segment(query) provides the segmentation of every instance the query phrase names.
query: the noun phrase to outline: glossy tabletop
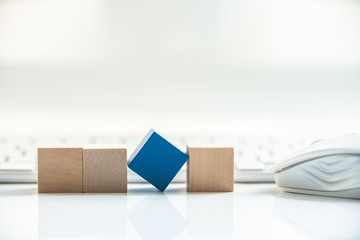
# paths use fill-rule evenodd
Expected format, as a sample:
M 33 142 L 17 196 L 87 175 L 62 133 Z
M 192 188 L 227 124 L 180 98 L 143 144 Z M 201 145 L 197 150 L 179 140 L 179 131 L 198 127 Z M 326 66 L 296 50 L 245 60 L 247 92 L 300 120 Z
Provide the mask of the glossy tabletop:
M 360 239 L 360 201 L 356 200 L 313 196 L 287 193 L 280 191 L 275 184 L 235 184 L 235 191 L 231 193 L 187 193 L 184 184 L 170 184 L 169 188 L 162 194 L 149 184 L 129 184 L 127 194 L 37 194 L 37 184 L 1 184 L 0 189 L 0 239 L 180 239 L 184 238 L 195 239 Z

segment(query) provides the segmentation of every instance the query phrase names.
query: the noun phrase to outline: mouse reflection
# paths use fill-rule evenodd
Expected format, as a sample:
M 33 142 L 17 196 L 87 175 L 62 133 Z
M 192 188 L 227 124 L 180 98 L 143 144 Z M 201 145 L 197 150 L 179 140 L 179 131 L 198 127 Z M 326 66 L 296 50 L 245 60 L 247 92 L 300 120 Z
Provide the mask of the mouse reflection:
M 114 237 L 125 236 L 127 229 L 127 218 L 125 214 L 127 206 L 127 200 L 126 195 L 96 194 L 71 194 L 67 195 L 59 194 L 39 194 L 38 199 L 38 205 L 39 239 L 45 239 L 78 238 L 91 236 L 103 239 L 113 239 Z
M 187 196 L 187 213 L 189 228 L 188 226 L 188 231 L 190 235 L 198 236 L 223 235 L 232 235 L 233 231 L 233 193 L 189 193 Z
M 360 203 L 356 200 L 335 198 L 314 196 L 289 193 L 285 192 L 281 192 L 276 198 L 273 205 L 273 210 L 276 215 L 287 224 L 312 237 L 324 239 L 360 239 L 360 232 L 359 228 L 360 224 Z
M 148 195 L 144 200 L 137 204 L 134 208 L 129 210 L 128 216 L 131 222 L 134 226 L 138 233 L 145 239 L 171 239 L 173 238 L 185 230 L 187 226 L 187 222 L 174 206 L 173 206 L 166 195 L 162 193 L 158 193 L 153 195 Z

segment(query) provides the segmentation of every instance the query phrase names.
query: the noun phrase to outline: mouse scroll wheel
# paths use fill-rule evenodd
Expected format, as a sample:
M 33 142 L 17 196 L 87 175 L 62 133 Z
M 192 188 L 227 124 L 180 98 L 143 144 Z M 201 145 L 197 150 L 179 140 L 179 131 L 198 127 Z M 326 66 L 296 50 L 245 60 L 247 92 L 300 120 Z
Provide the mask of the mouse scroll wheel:
M 310 143 L 310 145 L 315 144 L 319 142 L 323 141 L 323 139 L 318 139 Z

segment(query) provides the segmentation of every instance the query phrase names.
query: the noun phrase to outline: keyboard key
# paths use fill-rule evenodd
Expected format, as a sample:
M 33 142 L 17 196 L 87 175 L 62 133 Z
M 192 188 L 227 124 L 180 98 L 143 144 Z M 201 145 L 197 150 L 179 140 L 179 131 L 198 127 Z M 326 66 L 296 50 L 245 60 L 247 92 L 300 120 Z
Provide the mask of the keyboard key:
M 1 163 L 0 166 L 0 170 L 5 171 L 34 171 L 35 169 L 35 164 L 33 163 L 27 163 L 24 162 L 20 163 Z
M 87 137 L 65 137 L 67 138 L 63 138 L 63 142 L 69 144 L 94 144 L 95 142 L 95 138 Z
M 266 153 L 259 154 L 257 157 L 257 160 L 262 163 L 266 165 L 271 165 L 275 163 L 277 159 L 277 156 L 272 153 L 268 152 L 264 152 Z
M 37 143 L 34 145 L 43 145 L 60 144 L 62 142 L 62 138 L 58 137 L 35 137 L 37 138 L 33 138 L 33 142 Z
M 94 142 L 97 144 L 118 144 L 122 143 L 123 139 L 119 137 L 113 136 L 106 137 L 104 136 L 99 136 L 94 138 Z
M 260 171 L 264 169 L 264 165 L 258 162 L 254 161 L 239 161 L 235 163 L 236 169 L 236 170 L 241 171 Z

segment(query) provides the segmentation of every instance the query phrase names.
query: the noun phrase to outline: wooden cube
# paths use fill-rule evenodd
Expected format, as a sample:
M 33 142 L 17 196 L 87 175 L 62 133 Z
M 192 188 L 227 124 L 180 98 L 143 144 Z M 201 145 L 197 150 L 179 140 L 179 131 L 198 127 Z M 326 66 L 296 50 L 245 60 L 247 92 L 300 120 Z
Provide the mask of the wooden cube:
M 83 149 L 78 146 L 50 146 L 46 147 L 38 147 L 38 193 L 82 193 L 82 173 L 83 167 L 82 160 Z
M 187 187 L 189 192 L 233 192 L 234 182 L 234 151 L 233 147 L 204 146 L 187 146 L 187 151 L 189 158 L 187 170 Z
M 127 192 L 127 151 L 125 147 L 121 146 L 85 146 L 83 150 L 83 193 L 122 193 Z

